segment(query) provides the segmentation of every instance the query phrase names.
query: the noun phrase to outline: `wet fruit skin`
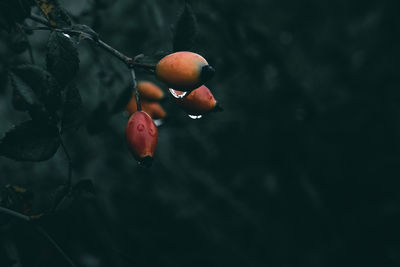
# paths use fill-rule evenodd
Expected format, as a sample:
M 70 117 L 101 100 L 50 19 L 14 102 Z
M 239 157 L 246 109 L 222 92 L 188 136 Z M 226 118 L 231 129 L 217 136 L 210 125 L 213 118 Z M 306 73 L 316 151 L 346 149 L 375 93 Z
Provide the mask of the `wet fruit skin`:
M 158 138 L 158 131 L 156 126 L 150 116 L 146 112 L 142 111 L 138 111 L 132 114 L 127 124 L 125 132 L 127 141 L 128 147 L 135 159 L 147 165 L 151 164 L 156 149 Z
M 162 119 L 166 117 L 166 113 L 165 111 L 159 103 L 146 101 L 144 100 L 145 101 L 141 101 L 142 110 L 146 112 L 153 119 Z M 137 109 L 136 98 L 133 96 L 130 101 L 126 107 L 126 112 L 130 115 L 137 111 Z
M 137 86 L 141 99 L 146 99 L 150 101 L 157 101 L 161 100 L 164 96 L 164 92 L 155 84 L 149 81 L 139 81 L 137 85 Z
M 156 67 L 156 77 L 161 81 L 171 88 L 182 91 L 190 91 L 197 88 L 211 78 L 214 72 L 214 71 L 203 57 L 195 53 L 186 51 L 181 51 L 166 56 L 159 61 Z
M 209 112 L 215 109 L 217 102 L 210 90 L 205 86 L 203 85 L 198 88 L 192 91 L 190 94 L 183 98 L 175 98 L 176 104 L 184 110 L 191 115 L 201 115 Z M 174 90 L 176 94 L 183 94 L 180 91 Z

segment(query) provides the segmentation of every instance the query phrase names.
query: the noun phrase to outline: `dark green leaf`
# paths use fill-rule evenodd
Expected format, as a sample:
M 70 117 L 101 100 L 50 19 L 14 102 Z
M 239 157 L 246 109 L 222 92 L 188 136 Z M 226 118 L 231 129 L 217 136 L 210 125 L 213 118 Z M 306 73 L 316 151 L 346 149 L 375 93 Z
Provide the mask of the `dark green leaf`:
M 6 185 L 5 187 L 1 188 L 0 193 L 0 206 L 25 214 L 29 214 L 30 210 L 31 210 L 34 196 L 33 192 L 21 187 L 12 185 Z
M 87 125 L 87 130 L 89 134 L 95 134 L 99 133 L 104 130 L 108 127 L 108 123 L 110 116 L 110 112 L 109 112 L 107 104 L 104 102 L 102 102 L 92 112 L 88 120 Z
M 56 152 L 60 144 L 59 133 L 56 126 L 32 121 L 27 121 L 15 127 L 6 133 L 6 135 L 0 141 L 0 155 L 19 161 L 42 161 L 50 159 Z
M 29 86 L 34 92 L 38 98 L 44 105 L 48 109 L 51 111 L 59 110 L 61 103 L 61 89 L 57 82 L 51 74 L 45 70 L 37 66 L 28 64 L 19 66 L 13 69 L 13 73 L 17 76 Z
M 84 122 L 85 118 L 85 111 L 82 103 L 82 99 L 78 89 L 74 84 L 70 84 L 66 89 L 65 100 L 63 109 L 62 124 L 62 133 L 70 130 L 74 130 L 78 129 L 80 125 Z
M 29 46 L 29 42 L 28 40 L 25 32 L 21 30 L 19 30 L 11 36 L 11 47 L 12 51 L 18 54 L 22 53 L 27 50 Z
M 31 8 L 34 4 L 34 0 L 0 0 L 0 27 L 1 27 L 9 31 L 13 27 L 14 27 L 16 22 L 21 22 L 30 15 Z
M 59 83 L 64 86 L 72 80 L 76 75 L 79 69 L 79 60 L 78 53 L 77 49 L 71 39 L 62 33 L 58 32 L 51 32 L 48 43 L 48 49 L 46 58 L 47 70 L 52 73 Z
M 66 210 L 71 207 L 73 203 L 83 199 L 89 199 L 94 197 L 95 193 L 95 189 L 92 180 L 81 180 L 71 188 L 65 185 L 58 187 L 54 192 L 52 197 L 54 202 L 53 211 L 57 211 Z
M 180 16 L 177 22 L 174 30 L 173 47 L 173 51 L 188 51 L 192 49 L 194 44 L 197 33 L 197 23 L 195 15 L 190 4 L 186 2 L 183 11 Z
M 40 105 L 40 103 L 31 87 L 28 86 L 24 81 L 14 74 L 10 72 L 10 77 L 11 83 L 13 90 L 12 101 L 13 105 L 16 110 L 25 111 L 30 109 L 35 105 Z

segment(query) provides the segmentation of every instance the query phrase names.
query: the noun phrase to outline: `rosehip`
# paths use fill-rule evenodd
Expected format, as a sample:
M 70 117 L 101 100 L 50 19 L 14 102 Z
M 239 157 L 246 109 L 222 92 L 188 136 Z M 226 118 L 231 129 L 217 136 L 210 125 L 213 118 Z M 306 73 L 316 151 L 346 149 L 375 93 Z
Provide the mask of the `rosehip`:
M 139 81 L 137 85 L 138 90 L 142 99 L 146 99 L 152 101 L 157 101 L 161 100 L 164 96 L 164 92 L 155 84 L 149 81 Z
M 138 111 L 133 113 L 128 122 L 125 130 L 128 147 L 133 155 L 135 159 L 146 166 L 150 166 L 152 164 L 153 158 L 155 152 L 158 139 L 158 131 L 156 126 L 150 116 L 146 112 L 142 111 Z
M 184 110 L 191 115 L 201 115 L 209 112 L 214 110 L 217 106 L 217 102 L 211 92 L 206 86 L 203 85 L 198 88 L 194 90 L 189 94 L 185 97 L 181 98 L 175 98 L 176 104 Z M 180 95 L 184 93 L 176 90 L 173 90 L 176 95 Z
M 157 78 L 168 85 L 168 87 L 183 91 L 190 91 L 199 87 L 212 78 L 215 71 L 202 56 L 192 52 L 183 51 L 181 52 L 177 52 L 166 56 L 159 61 L 156 67 L 156 74 Z
M 142 110 L 146 112 L 153 119 L 162 119 L 166 117 L 166 113 L 165 111 L 160 104 L 156 102 L 142 101 L 141 102 Z M 137 111 L 137 109 L 136 98 L 133 96 L 126 107 L 126 112 L 130 115 Z
M 153 102 L 142 101 L 142 109 L 150 115 L 152 119 L 156 120 L 157 119 L 163 119 L 166 117 L 166 113 L 165 111 L 159 103 Z

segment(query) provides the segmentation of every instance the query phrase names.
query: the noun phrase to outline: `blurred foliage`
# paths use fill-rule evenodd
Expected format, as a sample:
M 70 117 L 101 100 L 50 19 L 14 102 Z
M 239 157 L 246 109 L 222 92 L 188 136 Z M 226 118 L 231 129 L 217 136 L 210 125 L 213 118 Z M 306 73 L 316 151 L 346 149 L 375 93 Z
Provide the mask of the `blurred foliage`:
M 199 29 L 193 50 L 204 56 L 217 70 L 215 78 L 207 84 L 225 110 L 199 120 L 191 120 L 169 100 L 164 102 L 169 118 L 159 130 L 159 143 L 154 164 L 149 170 L 139 167 L 126 149 L 124 133 L 127 118 L 121 113 L 110 115 L 113 107 L 130 82 L 129 72 L 123 64 L 84 40 L 78 40 L 80 64 L 76 85 L 82 96 L 83 109 L 88 113 L 88 126 L 67 133 L 65 140 L 73 161 L 75 183 L 88 179 L 93 182 L 97 198 L 73 197 L 66 208 L 42 219 L 41 224 L 80 266 L 398 266 L 400 262 L 400 193 L 399 173 L 400 169 L 400 93 L 398 84 L 399 32 L 398 1 L 373 1 L 261 0 L 239 1 L 192 1 Z M 99 33 L 100 38 L 129 56 L 162 54 L 173 50 L 173 27 L 184 7 L 183 1 L 81 0 L 59 1 L 75 23 L 86 24 Z M 36 214 L 52 208 L 55 193 L 67 178 L 67 160 L 60 149 L 52 160 L 39 163 L 17 162 L 0 157 L 0 186 L 11 184 L 27 188 L 36 195 L 31 213 Z M 23 266 L 67 266 L 60 255 L 37 233 L 25 225 L 12 224 L 0 239 L 0 266 L 11 264 L 19 258 Z M 14 125 L 27 120 L 27 114 L 13 110 L 13 91 L 6 72 L 17 65 L 30 62 L 29 52 L 16 51 L 13 43 L 19 31 L 14 29 L 9 32 L 0 31 L 0 134 L 5 133 Z M 50 32 L 28 33 L 36 64 L 46 66 L 46 46 Z M 153 79 L 146 73 L 138 73 L 140 79 Z

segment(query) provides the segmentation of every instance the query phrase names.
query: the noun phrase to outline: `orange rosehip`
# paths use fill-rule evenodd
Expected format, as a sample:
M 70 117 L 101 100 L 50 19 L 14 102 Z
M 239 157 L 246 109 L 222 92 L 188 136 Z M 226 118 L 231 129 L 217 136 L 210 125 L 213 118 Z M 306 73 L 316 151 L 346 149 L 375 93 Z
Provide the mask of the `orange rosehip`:
M 146 99 L 152 101 L 157 101 L 161 100 L 164 96 L 164 92 L 160 89 L 160 87 L 153 83 L 149 81 L 139 81 L 137 85 L 138 90 L 142 99 Z
M 202 85 L 183 98 L 175 98 L 176 104 L 184 110 L 191 115 L 201 115 L 213 111 L 217 106 L 217 102 L 210 90 L 206 86 Z M 173 93 L 178 96 L 184 94 L 184 92 L 173 90 Z
M 146 166 L 150 166 L 152 163 L 154 154 L 156 149 L 158 138 L 158 131 L 156 126 L 150 116 L 146 112 L 142 111 L 138 111 L 133 113 L 128 122 L 125 130 L 128 147 L 135 159 Z
M 166 113 L 165 111 L 159 103 L 154 102 L 142 101 L 142 107 L 143 111 L 144 111 L 150 115 L 153 120 L 159 119 L 163 119 L 166 117 Z
M 155 120 L 158 119 L 162 119 L 166 117 L 166 113 L 165 111 L 159 103 L 146 101 L 144 100 L 145 101 L 141 101 L 142 110 L 146 112 L 151 118 Z M 126 112 L 130 115 L 136 112 L 137 110 L 136 98 L 133 96 L 126 107 Z
M 215 71 L 207 62 L 203 57 L 195 53 L 186 51 L 178 52 L 166 56 L 159 61 L 156 67 L 156 75 L 158 79 L 165 83 L 170 87 L 182 91 L 190 91 L 197 88 L 202 85 L 210 79 L 211 79 Z

